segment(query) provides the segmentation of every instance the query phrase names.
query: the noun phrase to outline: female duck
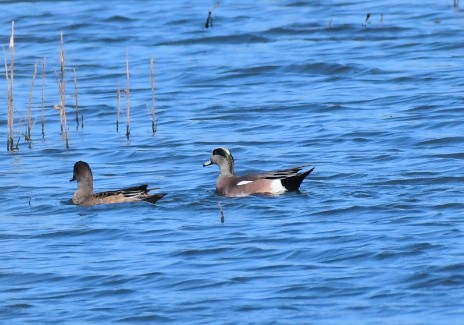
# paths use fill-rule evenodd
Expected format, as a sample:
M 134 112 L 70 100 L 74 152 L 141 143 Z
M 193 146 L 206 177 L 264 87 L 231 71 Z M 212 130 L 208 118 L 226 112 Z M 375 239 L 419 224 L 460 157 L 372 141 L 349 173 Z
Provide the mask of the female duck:
M 77 180 L 77 190 L 72 198 L 73 203 L 78 205 L 89 206 L 100 204 L 122 203 L 126 202 L 145 201 L 152 203 L 154 203 L 166 195 L 165 193 L 153 194 L 149 194 L 150 189 L 148 189 L 148 185 L 143 185 L 132 187 L 111 191 L 107 191 L 98 193 L 94 193 L 93 188 L 93 176 L 89 164 L 83 161 L 79 161 L 75 163 L 73 173 L 73 178 L 69 181 L 73 181 Z

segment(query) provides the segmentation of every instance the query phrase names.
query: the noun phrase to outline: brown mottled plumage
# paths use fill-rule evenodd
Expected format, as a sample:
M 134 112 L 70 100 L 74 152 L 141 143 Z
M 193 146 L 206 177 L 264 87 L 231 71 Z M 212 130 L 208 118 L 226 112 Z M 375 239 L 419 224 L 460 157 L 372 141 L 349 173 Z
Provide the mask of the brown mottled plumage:
M 106 204 L 130 202 L 141 201 L 146 201 L 152 203 L 154 203 L 166 195 L 165 193 L 153 194 L 149 194 L 150 189 L 148 189 L 148 185 L 141 185 L 112 191 L 108 191 L 97 193 L 93 193 L 93 176 L 89 165 L 83 161 L 79 161 L 75 163 L 73 173 L 73 178 L 69 181 L 73 181 L 77 180 L 78 187 L 72 199 L 73 203 L 78 205 L 89 206 L 100 204 Z

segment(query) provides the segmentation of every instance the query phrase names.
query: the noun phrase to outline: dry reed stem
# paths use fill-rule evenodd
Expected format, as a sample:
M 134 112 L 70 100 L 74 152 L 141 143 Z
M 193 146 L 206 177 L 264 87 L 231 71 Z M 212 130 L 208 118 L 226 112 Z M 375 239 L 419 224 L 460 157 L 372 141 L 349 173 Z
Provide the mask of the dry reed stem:
M 224 213 L 224 209 L 221 203 L 219 202 L 217 202 L 220 209 L 221 217 L 221 223 L 224 223 L 225 216 Z
M 454 0 L 454 6 L 455 8 L 459 7 L 459 0 Z
M 73 68 L 74 76 L 75 95 L 75 100 L 76 118 L 76 129 L 78 128 L 79 124 L 79 112 L 78 95 L 78 83 L 77 76 L 75 68 Z
M 4 47 L 3 49 L 4 55 L 5 75 L 7 86 L 7 122 L 8 128 L 7 147 L 7 151 L 10 151 L 11 143 L 11 130 L 10 117 L 11 113 L 10 111 L 11 107 L 10 100 L 11 93 L 10 89 L 11 85 L 9 75 L 9 71 L 7 62 L 7 58 Z
M 45 85 L 46 58 L 45 57 L 43 58 L 42 67 L 42 109 L 41 123 L 42 125 L 42 136 L 44 139 L 45 135 L 45 130 L 44 132 L 45 126 L 45 114 L 44 116 L 45 103 L 44 99 Z
M 119 130 L 119 126 L 120 110 L 120 104 L 121 96 L 120 85 L 118 81 L 117 94 L 117 111 L 116 128 L 116 132 L 120 131 Z
M 153 136 L 155 134 L 157 129 L 155 113 L 155 96 L 154 89 L 155 85 L 154 72 L 154 60 L 153 55 L 150 60 L 150 66 L 151 84 L 152 104 L 151 116 L 152 120 L 152 132 Z
M 127 103 L 126 122 L 126 135 L 128 139 L 130 135 L 130 73 L 129 66 L 128 49 L 126 49 L 126 64 L 127 84 L 126 92 Z
M 20 113 L 19 120 L 19 133 L 17 142 L 15 147 L 14 148 L 14 149 L 19 150 L 19 144 L 22 134 L 22 117 Z
M 66 144 L 66 148 L 69 149 L 68 134 L 67 122 L 65 104 L 65 80 L 64 76 L 65 62 L 65 55 L 64 46 L 63 33 L 61 33 L 60 59 L 60 72 L 61 70 L 59 83 L 60 97 L 60 105 L 61 103 L 60 111 L 60 115 L 62 122 L 62 127 L 61 127 L 65 140 Z
M 13 150 L 13 143 L 14 121 L 14 74 L 15 52 L 14 29 L 14 21 L 12 21 L 11 34 L 9 46 L 10 52 L 11 61 L 10 64 L 10 88 L 9 107 L 10 117 L 9 115 L 10 128 L 9 130 L 11 146 L 11 150 Z
M 212 9 L 211 8 L 208 12 L 208 15 L 207 20 L 205 24 L 205 28 L 213 27 L 212 15 L 214 11 L 218 6 L 219 8 L 220 2 L 216 2 Z
M 34 66 L 34 70 L 31 83 L 30 94 L 28 107 L 27 112 L 27 129 L 25 137 L 25 140 L 30 142 L 32 140 L 31 136 L 32 122 L 32 105 L 33 95 L 34 85 L 38 69 L 38 58 Z
M 9 46 L 11 60 L 9 69 L 7 63 L 6 54 L 5 57 L 5 67 L 8 92 L 7 97 L 8 116 L 7 120 L 8 128 L 8 132 L 7 149 L 12 151 L 14 149 L 13 145 L 14 123 L 14 63 L 15 53 L 14 30 L 14 21 L 12 21 L 11 34 Z

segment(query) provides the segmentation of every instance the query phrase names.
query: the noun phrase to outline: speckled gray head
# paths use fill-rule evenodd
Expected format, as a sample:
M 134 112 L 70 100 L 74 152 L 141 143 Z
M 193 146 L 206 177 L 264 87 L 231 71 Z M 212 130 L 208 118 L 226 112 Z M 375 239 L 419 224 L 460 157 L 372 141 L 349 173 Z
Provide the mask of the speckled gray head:
M 215 148 L 212 152 L 209 160 L 202 165 L 204 166 L 208 166 L 212 164 L 214 164 L 218 165 L 221 170 L 221 173 L 227 173 L 234 174 L 234 159 L 230 152 L 227 148 L 221 147 L 217 148 Z
M 300 172 L 307 164 L 296 167 L 240 176 L 236 176 L 234 170 L 234 159 L 229 150 L 225 148 L 220 147 L 213 150 L 209 160 L 202 165 L 207 166 L 213 164 L 217 164 L 220 169 L 220 174 L 216 182 L 216 190 L 219 194 L 231 197 L 240 197 L 255 194 L 267 194 L 276 195 L 284 193 L 288 191 L 297 191 L 305 177 L 311 173 L 314 168 Z

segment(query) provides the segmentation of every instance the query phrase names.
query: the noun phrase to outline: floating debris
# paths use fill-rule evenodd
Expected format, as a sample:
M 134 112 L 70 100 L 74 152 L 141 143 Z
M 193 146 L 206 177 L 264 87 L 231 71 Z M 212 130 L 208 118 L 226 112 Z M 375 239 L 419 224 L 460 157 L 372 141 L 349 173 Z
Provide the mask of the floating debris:
M 371 24 L 371 20 L 370 22 L 369 20 L 371 16 L 371 13 L 367 13 L 364 23 L 362 23 L 362 26 L 365 27 L 369 24 Z
M 217 202 L 218 205 L 220 209 L 221 217 L 221 223 L 224 223 L 225 216 L 224 215 L 224 209 L 221 203 L 219 202 Z
M 119 126 L 120 110 L 120 104 L 121 96 L 120 85 L 118 81 L 117 94 L 117 111 L 116 128 L 116 132 L 120 131 L 119 130 Z
M 127 100 L 126 121 L 126 136 L 129 140 L 130 134 L 130 75 L 129 64 L 128 53 L 128 49 L 126 49 L 126 67 L 127 83 L 127 87 L 125 91 L 125 92 Z
M 32 78 L 31 86 L 30 91 L 29 102 L 27 112 L 27 128 L 25 138 L 25 140 L 29 142 L 29 147 L 31 146 L 31 142 L 32 140 L 31 136 L 32 122 L 32 105 L 33 95 L 34 85 L 38 69 L 38 58 L 34 66 L 34 70 Z
M 13 151 L 14 149 L 13 143 L 14 143 L 13 137 L 14 131 L 14 62 L 15 54 L 14 31 L 14 21 L 12 21 L 11 34 L 9 46 L 11 62 L 8 68 L 6 54 L 5 57 L 5 73 L 7 85 L 7 99 L 8 115 L 7 122 L 8 126 L 8 130 L 7 151 Z
M 154 60 L 153 55 L 150 59 L 150 68 L 151 84 L 152 104 L 151 116 L 152 122 L 152 135 L 156 135 L 155 134 L 157 130 L 157 125 L 155 113 L 155 97 L 154 88 L 155 84 L 154 75 Z
M 213 21 L 212 14 L 214 10 L 218 7 L 219 7 L 220 3 L 221 2 L 216 2 L 212 9 L 211 8 L 208 12 L 208 15 L 207 20 L 205 24 L 205 28 L 213 27 Z
M 79 112 L 78 95 L 78 84 L 76 71 L 73 67 L 74 77 L 75 95 L 75 101 L 76 119 L 76 130 L 78 129 L 79 125 Z
M 65 66 L 65 57 L 64 44 L 63 33 L 61 33 L 60 59 L 60 71 L 58 84 L 60 93 L 60 106 L 55 105 L 55 109 L 57 109 L 57 106 L 59 107 L 60 114 L 61 130 L 62 134 L 65 138 L 66 148 L 69 149 L 68 133 L 66 113 L 65 104 L 65 78 L 64 74 Z
M 45 75 L 46 67 L 46 59 L 44 56 L 42 64 L 42 120 L 41 118 L 42 126 L 42 138 L 46 137 L 45 136 L 45 117 L 44 113 L 45 107 L 44 95 L 45 91 L 45 79 L 46 73 Z

